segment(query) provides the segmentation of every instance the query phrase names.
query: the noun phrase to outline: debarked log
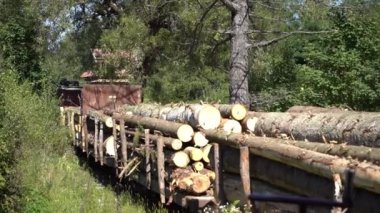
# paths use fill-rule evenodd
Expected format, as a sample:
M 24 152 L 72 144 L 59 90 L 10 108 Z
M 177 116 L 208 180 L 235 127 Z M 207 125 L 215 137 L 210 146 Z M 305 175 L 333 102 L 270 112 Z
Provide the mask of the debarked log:
M 280 137 L 285 136 L 297 140 L 305 140 L 314 142 L 337 143 L 346 143 L 350 145 L 362 145 L 372 147 L 380 147 L 380 113 L 360 112 L 344 112 L 324 113 L 291 113 L 259 112 L 249 112 L 249 118 L 257 118 L 257 122 L 255 123 L 254 132 L 256 136 Z
M 352 169 L 355 171 L 354 186 L 373 192 L 380 193 L 380 167 L 367 162 L 352 162 L 346 159 L 320 153 L 281 143 L 277 143 L 263 138 L 239 134 L 232 134 L 228 135 L 220 131 L 214 130 L 208 130 L 204 132 L 209 140 L 233 147 L 238 148 L 242 145 L 246 145 L 250 148 L 250 152 L 259 156 L 279 162 L 283 164 L 297 168 L 310 173 L 330 179 L 335 174 L 339 174 L 343 180 L 344 178 L 344 173 L 346 169 Z
M 204 129 L 216 129 L 219 125 L 221 120 L 221 116 L 219 110 L 211 105 L 205 104 L 199 104 L 177 105 L 168 105 L 146 104 L 140 104 L 135 106 L 129 105 L 124 105 L 122 110 L 127 113 L 131 113 L 134 115 L 140 115 L 138 116 L 157 118 L 164 120 L 178 122 L 182 123 L 186 123 L 190 125 L 195 128 L 200 127 Z

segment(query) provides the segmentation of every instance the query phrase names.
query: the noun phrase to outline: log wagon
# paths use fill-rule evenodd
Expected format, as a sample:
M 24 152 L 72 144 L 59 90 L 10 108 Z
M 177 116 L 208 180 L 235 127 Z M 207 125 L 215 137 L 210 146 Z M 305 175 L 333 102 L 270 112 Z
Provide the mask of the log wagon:
M 197 211 L 207 206 L 216 207 L 224 202 L 238 200 L 250 210 L 252 206 L 252 192 L 260 192 L 284 196 L 297 195 L 330 199 L 337 203 L 342 199 L 343 184 L 348 182 L 345 173 L 348 169 L 356 174 L 352 180 L 354 200 L 348 207 L 354 212 L 375 212 L 380 206 L 380 168 L 378 164 L 380 153 L 377 143 L 380 137 L 372 137 L 380 134 L 380 113 L 355 113 L 346 111 L 330 113 L 266 113 L 248 112 L 244 106 L 238 105 L 210 104 L 174 104 L 164 105 L 143 103 L 143 88 L 139 85 L 134 85 L 121 81 L 103 81 L 85 84 L 76 97 L 80 105 L 76 106 L 61 105 L 62 123 L 71 129 L 73 144 L 101 165 L 114 168 L 118 179 L 128 178 L 159 194 L 161 203 L 173 202 L 192 211 Z M 272 207 L 278 210 L 299 211 L 294 206 L 276 204 Z M 355 146 L 370 142 L 373 146 Z M 306 128 L 313 124 L 321 129 Z M 322 117 L 322 124 L 314 118 Z M 355 120 L 356 126 L 348 124 Z M 296 123 L 297 119 L 306 123 Z M 353 141 L 352 145 L 343 141 Z M 74 96 L 63 95 L 62 98 Z M 287 126 L 283 121 L 289 121 Z M 328 132 L 325 127 L 331 128 Z

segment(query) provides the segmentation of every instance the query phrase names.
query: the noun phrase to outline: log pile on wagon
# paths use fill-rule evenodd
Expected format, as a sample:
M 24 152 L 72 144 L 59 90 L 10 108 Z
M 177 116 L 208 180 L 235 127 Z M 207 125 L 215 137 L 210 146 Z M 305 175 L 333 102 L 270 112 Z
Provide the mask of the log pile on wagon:
M 177 192 L 193 195 L 214 196 L 218 199 L 223 187 L 227 186 L 229 180 L 225 180 L 225 185 L 221 185 L 220 180 L 222 175 L 221 170 L 238 175 L 243 184 L 243 193 L 246 198 L 251 189 L 250 154 L 275 161 L 333 181 L 344 181 L 344 173 L 347 168 L 355 170 L 354 186 L 380 195 L 380 167 L 376 164 L 380 162 L 380 113 L 349 112 L 345 111 L 316 113 L 307 112 L 300 113 L 296 112 L 280 113 L 249 112 L 243 105 L 201 104 L 171 104 L 167 105 L 151 104 L 125 105 L 113 111 L 102 112 L 92 111 L 81 117 L 74 116 L 80 114 L 79 109 L 66 108 L 62 113 L 73 132 L 74 141 L 86 152 L 94 156 L 95 160 L 103 164 L 110 158 L 114 159 L 113 163 L 117 169 L 119 178 L 135 176 L 149 188 L 156 187 L 161 196 L 161 201 L 165 202 L 165 198 Z M 239 150 L 237 158 L 240 165 L 231 166 L 226 163 L 219 169 L 219 146 L 228 147 Z M 280 180 L 264 180 L 270 183 L 282 185 Z M 81 135 L 75 134 L 79 128 L 85 129 Z M 254 175 L 265 178 L 265 175 Z

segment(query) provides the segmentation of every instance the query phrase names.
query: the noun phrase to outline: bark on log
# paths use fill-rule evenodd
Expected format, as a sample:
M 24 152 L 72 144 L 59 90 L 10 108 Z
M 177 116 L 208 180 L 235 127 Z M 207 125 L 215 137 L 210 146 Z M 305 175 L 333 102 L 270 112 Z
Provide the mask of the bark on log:
M 304 140 L 316 142 L 345 143 L 352 145 L 361 145 L 373 147 L 380 147 L 380 113 L 358 112 L 315 113 L 278 113 L 250 112 L 249 117 L 257 117 L 258 120 L 256 124 L 254 133 L 259 136 L 281 137 L 281 135 L 285 135 L 296 140 Z
M 142 126 L 148 129 L 157 130 L 176 138 L 181 139 L 179 140 L 184 141 L 184 138 L 188 139 L 189 137 L 190 139 L 191 140 L 194 133 L 192 128 L 186 124 L 177 123 L 159 119 L 130 115 L 125 115 L 117 113 L 114 113 L 113 116 L 116 119 L 124 119 L 126 124 L 131 127 L 135 127 Z M 186 129 L 186 132 L 181 130 Z
M 346 159 L 299 148 L 291 145 L 276 143 L 266 138 L 259 139 L 258 137 L 250 136 L 239 134 L 233 134 L 227 135 L 222 132 L 214 130 L 205 130 L 206 137 L 210 140 L 233 147 L 238 148 L 242 145 L 246 145 L 250 148 L 250 152 L 259 156 L 279 162 L 326 178 L 331 178 L 333 174 L 340 174 L 342 179 L 344 178 L 344 173 L 346 169 L 351 168 L 355 170 L 354 186 L 373 192 L 380 193 L 380 167 L 366 162 L 352 162 Z
M 326 108 L 313 106 L 293 106 L 288 109 L 287 112 L 292 113 L 325 113 L 340 112 L 347 111 L 347 110 L 339 108 L 334 107 L 330 107 Z
M 215 105 L 215 107 L 217 107 L 220 112 L 222 117 L 225 118 L 231 118 L 239 121 L 244 119 L 245 118 L 247 114 L 247 110 L 245 106 L 240 104 L 231 104 L 233 105 L 225 104 L 221 104 L 219 105 Z
M 167 105 L 163 106 L 154 104 L 141 104 L 134 106 L 128 105 L 123 106 L 123 112 L 131 112 L 135 115 L 146 117 L 158 118 L 164 120 L 178 122 L 182 123 L 186 123 L 190 125 L 195 128 L 200 127 L 204 129 L 216 129 L 219 125 L 221 120 L 221 116 L 219 110 L 214 107 L 210 105 L 204 104 L 176 105 Z
M 97 118 L 99 121 L 104 122 L 104 123 L 108 128 L 112 128 L 113 126 L 113 122 L 112 117 L 106 115 L 99 111 L 95 111 L 91 110 L 88 113 L 88 115 L 94 118 Z
M 290 140 L 286 140 L 274 138 L 259 138 L 256 140 L 261 141 L 259 140 L 271 141 L 275 143 L 282 143 L 296 146 L 301 148 L 318 152 L 326 154 L 334 155 L 342 157 L 349 157 L 360 160 L 365 160 L 370 161 L 376 164 L 380 163 L 380 148 L 374 148 L 362 146 L 358 146 L 342 144 L 330 144 L 310 142 L 302 141 Z

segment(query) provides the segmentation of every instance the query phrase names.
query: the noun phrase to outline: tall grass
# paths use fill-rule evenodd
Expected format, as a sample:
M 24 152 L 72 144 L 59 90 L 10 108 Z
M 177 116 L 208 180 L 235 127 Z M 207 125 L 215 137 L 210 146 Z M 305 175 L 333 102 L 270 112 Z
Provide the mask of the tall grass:
M 81 166 L 79 160 L 72 150 L 66 129 L 58 125 L 58 108 L 54 99 L 48 92 L 42 92 L 38 95 L 32 92 L 32 86 L 27 82 L 19 83 L 16 76 L 10 72 L 1 72 L 0 77 L 0 166 L 0 184 L 1 193 L 0 200 L 0 212 L 116 212 L 117 208 L 121 212 L 145 212 L 143 205 L 131 201 L 128 194 L 124 194 L 119 201 L 119 207 L 116 197 L 115 191 L 110 187 L 100 184 L 85 167 Z

